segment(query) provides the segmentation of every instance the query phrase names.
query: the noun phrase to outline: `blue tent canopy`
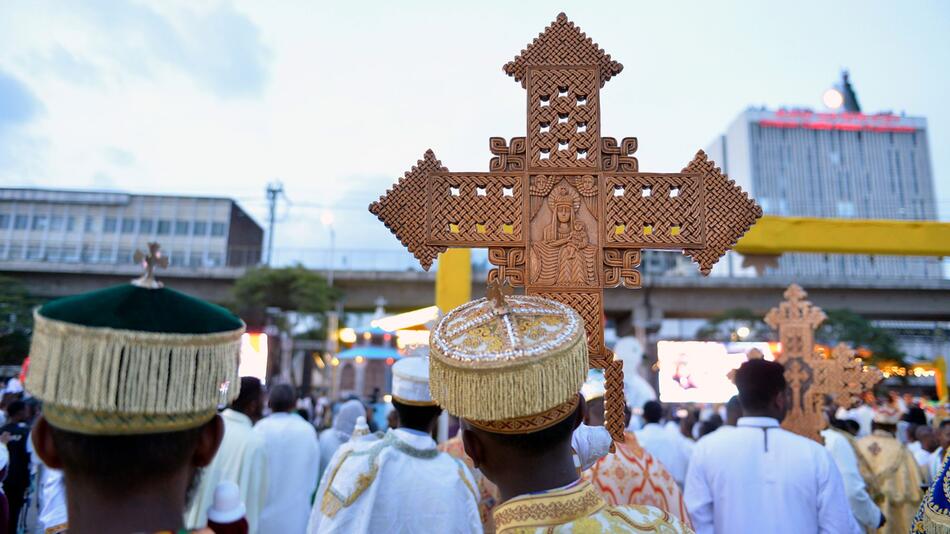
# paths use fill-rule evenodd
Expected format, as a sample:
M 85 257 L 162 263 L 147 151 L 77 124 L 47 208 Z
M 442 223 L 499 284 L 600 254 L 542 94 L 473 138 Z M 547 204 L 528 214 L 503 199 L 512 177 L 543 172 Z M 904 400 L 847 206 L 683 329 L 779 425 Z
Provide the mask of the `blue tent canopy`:
M 366 346 L 355 346 L 349 349 L 343 351 L 337 354 L 337 358 L 341 360 L 355 359 L 356 357 L 361 356 L 368 360 L 383 360 L 390 358 L 397 360 L 401 358 L 401 354 L 395 349 L 388 347 L 368 345 Z

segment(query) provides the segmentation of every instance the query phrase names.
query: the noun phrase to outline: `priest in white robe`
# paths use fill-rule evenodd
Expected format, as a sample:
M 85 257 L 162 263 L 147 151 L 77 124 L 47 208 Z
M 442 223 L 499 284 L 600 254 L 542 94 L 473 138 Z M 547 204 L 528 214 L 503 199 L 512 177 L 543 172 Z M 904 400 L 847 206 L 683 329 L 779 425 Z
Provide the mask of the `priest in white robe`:
M 333 418 L 331 427 L 320 432 L 319 437 L 321 456 L 320 476 L 321 478 L 330 460 L 338 448 L 349 440 L 352 434 L 358 417 L 366 417 L 366 408 L 358 399 L 351 399 L 342 404 L 338 412 Z
M 662 416 L 662 406 L 656 401 L 649 401 L 643 405 L 643 417 L 646 424 L 639 430 L 635 432 L 635 436 L 640 445 L 662 464 L 681 488 L 683 487 L 690 459 L 692 447 L 683 442 L 688 441 L 676 432 L 670 432 L 659 423 Z
M 253 421 L 261 418 L 263 406 L 263 389 L 259 379 L 252 377 L 242 377 L 240 394 L 230 406 L 221 413 L 225 431 L 221 444 L 212 462 L 204 471 L 193 498 L 185 514 L 185 523 L 189 528 L 196 529 L 206 526 L 208 509 L 213 505 L 215 490 L 220 482 L 231 481 L 238 486 L 241 499 L 245 506 L 249 528 L 248 534 L 259 533 L 259 518 L 265 503 L 267 488 L 267 463 L 264 438 L 253 431 Z
M 411 356 L 393 364 L 393 406 L 399 413 L 399 427 L 388 431 L 382 438 L 368 436 L 352 439 L 337 450 L 322 479 L 313 507 L 307 532 L 313 534 L 352 534 L 388 532 L 482 533 L 482 525 L 478 507 L 477 482 L 464 462 L 438 450 L 432 435 L 441 410 L 431 399 L 428 384 L 428 360 Z
M 736 428 L 726 433 L 715 432 L 706 436 L 695 445 L 686 480 L 685 502 L 697 534 L 734 534 L 757 533 L 784 534 L 842 534 L 859 532 L 859 527 L 852 517 L 840 474 L 829 453 L 819 443 L 782 429 L 779 423 L 786 413 L 784 368 L 778 363 L 758 359 L 745 362 L 736 373 L 736 383 L 745 417 L 740 418 Z
M 884 519 L 881 511 L 867 491 L 866 483 L 860 471 L 859 460 L 855 447 L 848 435 L 844 431 L 830 427 L 820 432 L 827 450 L 831 453 L 832 457 L 842 476 L 844 487 L 854 518 L 865 532 L 874 532 L 883 524 Z
M 259 422 L 253 431 L 264 438 L 267 461 L 267 495 L 259 522 L 261 533 L 300 533 L 305 531 L 312 497 L 317 486 L 320 461 L 320 452 L 316 430 L 311 424 L 293 412 L 296 403 L 293 387 L 281 383 L 271 390 L 268 403 L 273 413 Z

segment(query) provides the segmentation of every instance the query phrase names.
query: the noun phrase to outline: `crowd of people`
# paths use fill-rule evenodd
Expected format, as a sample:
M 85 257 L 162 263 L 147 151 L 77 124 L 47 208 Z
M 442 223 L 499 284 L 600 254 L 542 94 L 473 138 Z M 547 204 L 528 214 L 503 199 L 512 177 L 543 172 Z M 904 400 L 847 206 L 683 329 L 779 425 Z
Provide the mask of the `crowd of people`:
M 290 385 L 237 376 L 237 348 L 244 325 L 228 311 L 145 281 L 50 303 L 39 309 L 26 385 L 14 378 L 5 383 L 0 414 L 0 534 L 186 531 L 224 533 L 516 532 L 881 533 L 929 532 L 950 524 L 948 453 L 950 449 L 950 419 L 925 400 L 908 396 L 866 397 L 860 406 L 839 410 L 826 398 L 827 427 L 818 442 L 780 428 L 790 403 L 782 364 L 756 358 L 743 363 L 734 374 L 738 395 L 722 405 L 663 405 L 639 386 L 645 402 L 627 406 L 618 426 L 603 373 L 588 370 L 586 333 L 580 316 L 564 305 L 533 296 L 479 299 L 445 315 L 435 327 L 428 357 L 403 357 L 392 365 L 392 394 L 377 428 L 373 405 L 355 398 L 310 398 Z M 443 412 L 449 413 L 449 439 L 437 442 Z M 152 313 L 128 313 L 139 306 L 152 306 Z

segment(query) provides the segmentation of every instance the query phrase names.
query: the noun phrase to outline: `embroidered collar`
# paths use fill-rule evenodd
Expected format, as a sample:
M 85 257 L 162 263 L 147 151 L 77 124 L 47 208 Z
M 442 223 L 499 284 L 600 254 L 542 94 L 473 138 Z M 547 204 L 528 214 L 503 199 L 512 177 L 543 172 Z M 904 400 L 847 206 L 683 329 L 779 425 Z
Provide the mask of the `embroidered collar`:
M 606 503 L 598 491 L 587 480 L 570 486 L 534 494 L 522 495 L 511 499 L 497 506 L 493 512 L 493 516 L 497 533 L 501 534 L 519 529 L 535 529 L 566 524 L 595 514 L 605 507 Z
M 409 431 L 409 429 L 399 428 L 393 430 L 389 430 L 383 439 L 388 443 L 391 443 L 394 448 L 404 453 L 417 458 L 426 459 L 435 458 L 439 453 L 435 441 L 427 434 Z

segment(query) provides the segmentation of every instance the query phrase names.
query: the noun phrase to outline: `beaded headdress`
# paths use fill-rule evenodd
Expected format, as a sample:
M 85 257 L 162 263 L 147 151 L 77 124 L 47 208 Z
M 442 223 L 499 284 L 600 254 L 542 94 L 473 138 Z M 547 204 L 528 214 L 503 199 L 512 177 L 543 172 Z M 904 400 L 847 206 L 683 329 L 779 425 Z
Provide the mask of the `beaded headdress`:
M 448 411 L 475 426 L 495 433 L 530 433 L 553 425 L 573 414 L 578 402 L 578 393 L 587 375 L 588 353 L 583 319 L 570 307 L 555 301 L 533 296 L 505 296 L 501 288 L 493 287 L 490 291 L 492 298 L 473 301 L 456 308 L 443 317 L 432 333 L 430 344 L 430 389 L 433 400 Z

